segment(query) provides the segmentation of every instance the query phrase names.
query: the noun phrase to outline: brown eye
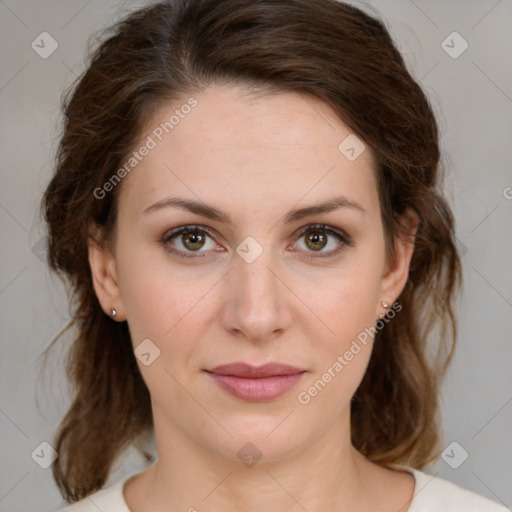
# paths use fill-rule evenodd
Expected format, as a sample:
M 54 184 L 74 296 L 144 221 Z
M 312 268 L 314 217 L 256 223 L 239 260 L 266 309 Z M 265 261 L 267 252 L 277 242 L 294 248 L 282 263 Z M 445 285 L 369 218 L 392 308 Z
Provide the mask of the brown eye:
M 207 252 L 217 246 L 213 240 L 211 233 L 204 228 L 193 226 L 183 226 L 170 231 L 165 234 L 160 241 L 163 246 L 170 252 L 182 257 L 190 257 L 205 256 Z M 211 245 L 208 247 L 208 242 Z
M 298 240 L 304 239 L 304 248 L 300 249 L 307 253 L 305 257 L 316 258 L 321 257 L 334 257 L 347 246 L 352 246 L 354 245 L 350 237 L 343 232 L 335 228 L 321 224 L 308 226 L 301 231 L 298 236 Z M 327 247 L 331 247 L 331 250 L 323 250 Z M 319 253 L 317 254 L 310 254 L 312 253 Z

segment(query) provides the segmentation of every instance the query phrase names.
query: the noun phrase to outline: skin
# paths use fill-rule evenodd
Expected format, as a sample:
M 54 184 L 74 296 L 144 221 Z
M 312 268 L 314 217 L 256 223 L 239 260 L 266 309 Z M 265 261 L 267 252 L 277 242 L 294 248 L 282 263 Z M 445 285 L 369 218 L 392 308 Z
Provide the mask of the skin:
M 137 360 L 151 395 L 158 458 L 149 468 L 129 480 L 124 486 L 124 497 L 131 511 L 195 510 L 286 511 L 404 511 L 413 496 L 414 478 L 410 473 L 383 468 L 370 462 L 352 447 L 350 439 L 350 401 L 365 373 L 373 344 L 373 339 L 305 406 L 298 401 L 298 393 L 308 389 L 349 347 L 358 334 L 375 324 L 383 310 L 382 299 L 392 305 L 405 286 L 414 244 L 397 239 L 395 257 L 387 262 L 374 167 L 374 158 L 369 147 L 354 161 L 349 161 L 337 147 L 352 132 L 323 102 L 291 93 L 256 96 L 239 87 L 215 85 L 195 96 L 199 104 L 123 180 L 119 201 L 118 224 L 111 250 L 91 242 L 88 254 L 96 293 L 104 310 L 117 309 L 117 320 L 128 322 L 134 348 L 149 338 L 161 353 L 148 367 Z M 265 403 L 251 403 L 224 393 L 203 370 L 239 360 L 258 365 L 276 361 L 308 370 L 300 382 L 284 395 Z M 364 212 L 347 207 L 306 217 L 286 226 L 281 219 L 289 210 L 319 203 L 341 194 L 363 206 Z M 198 200 L 225 212 L 233 219 L 233 226 L 173 206 L 143 210 L 170 196 Z M 311 243 L 311 234 L 298 236 L 300 229 L 319 222 L 346 232 L 354 243 L 350 247 L 323 230 L 328 245 Z M 170 229 L 193 224 L 209 227 L 215 235 L 204 234 L 204 246 L 179 235 L 162 246 L 160 240 Z M 238 255 L 235 249 L 250 235 L 264 250 L 251 264 Z M 236 453 L 250 441 L 263 456 L 252 468 L 241 463 Z M 152 129 L 168 119 L 184 101 L 163 106 L 154 118 Z M 413 236 L 419 219 L 408 209 L 401 220 Z M 170 246 L 193 256 L 189 258 L 176 257 L 165 248 Z M 317 257 L 341 246 L 343 250 L 329 258 Z

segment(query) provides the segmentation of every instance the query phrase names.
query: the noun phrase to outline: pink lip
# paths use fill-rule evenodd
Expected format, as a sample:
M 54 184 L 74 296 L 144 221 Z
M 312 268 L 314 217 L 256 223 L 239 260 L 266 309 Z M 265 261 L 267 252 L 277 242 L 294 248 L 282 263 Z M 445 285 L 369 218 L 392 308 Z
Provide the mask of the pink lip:
M 238 362 L 219 366 L 211 370 L 206 371 L 222 389 L 233 396 L 247 401 L 258 402 L 269 401 L 282 395 L 295 386 L 306 372 L 305 370 L 287 365 L 276 363 L 269 363 L 265 365 L 257 367 L 252 366 L 245 363 Z

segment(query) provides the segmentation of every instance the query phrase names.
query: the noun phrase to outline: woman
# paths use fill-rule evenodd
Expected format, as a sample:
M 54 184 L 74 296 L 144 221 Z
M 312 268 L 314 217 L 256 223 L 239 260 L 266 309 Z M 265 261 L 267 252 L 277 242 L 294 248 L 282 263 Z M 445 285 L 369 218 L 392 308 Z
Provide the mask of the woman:
M 382 23 L 351 6 L 332 0 L 172 0 L 139 10 L 117 24 L 92 57 L 91 62 L 65 102 L 65 122 L 55 174 L 42 202 L 49 229 L 49 265 L 71 282 L 76 335 L 67 367 L 75 396 L 54 442 L 59 455 L 53 469 L 57 484 L 70 505 L 65 511 L 264 510 L 417 511 L 438 510 L 505 511 L 503 506 L 421 471 L 442 452 L 437 414 L 439 385 L 452 355 L 457 330 L 453 304 L 462 278 L 451 209 L 442 197 L 437 125 L 426 97 L 408 71 Z M 115 461 L 131 444 L 139 445 L 154 431 L 158 457 L 144 470 L 102 490 Z M 435 328 L 440 347 L 436 361 L 427 356 Z

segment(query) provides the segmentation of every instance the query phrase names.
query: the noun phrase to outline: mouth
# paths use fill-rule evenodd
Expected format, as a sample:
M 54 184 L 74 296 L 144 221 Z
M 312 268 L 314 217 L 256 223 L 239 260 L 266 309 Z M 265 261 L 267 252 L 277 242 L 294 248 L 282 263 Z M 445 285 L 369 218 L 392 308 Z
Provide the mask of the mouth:
M 235 397 L 250 402 L 263 402 L 270 401 L 281 396 L 294 387 L 308 371 L 288 365 L 277 363 L 271 363 L 261 366 L 254 366 L 241 362 L 229 364 L 218 366 L 210 370 L 204 370 L 222 390 Z

